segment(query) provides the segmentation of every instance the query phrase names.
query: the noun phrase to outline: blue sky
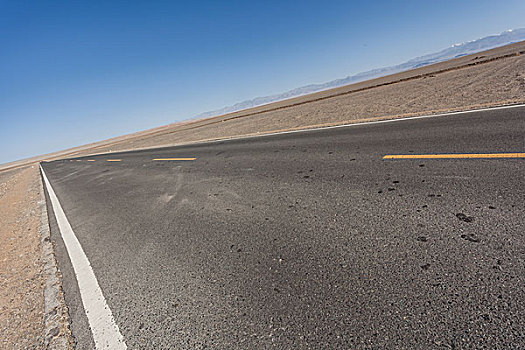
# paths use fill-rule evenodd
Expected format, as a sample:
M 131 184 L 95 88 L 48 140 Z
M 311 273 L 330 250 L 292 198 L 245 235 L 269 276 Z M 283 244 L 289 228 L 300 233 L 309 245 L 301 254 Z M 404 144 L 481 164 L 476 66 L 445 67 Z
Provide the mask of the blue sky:
M 453 44 L 525 26 L 525 0 L 504 1 L 348 1 L 131 1 L 0 1 L 0 163 L 63 149 L 181 120 L 246 99 L 278 93 L 307 84 L 324 82 L 374 68 L 400 63 L 414 57 L 440 50 Z

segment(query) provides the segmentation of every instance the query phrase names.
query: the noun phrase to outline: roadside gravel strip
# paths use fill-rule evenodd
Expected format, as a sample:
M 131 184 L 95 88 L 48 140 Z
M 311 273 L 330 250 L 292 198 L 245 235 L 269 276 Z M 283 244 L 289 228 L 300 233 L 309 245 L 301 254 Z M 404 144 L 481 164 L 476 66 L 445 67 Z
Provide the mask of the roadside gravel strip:
M 50 230 L 45 196 L 42 182 L 40 182 L 41 191 L 40 192 L 41 199 L 38 204 L 41 208 L 41 217 L 40 234 L 42 249 L 43 270 L 45 278 L 44 301 L 44 344 L 46 349 L 69 349 L 73 348 L 70 329 L 69 328 L 70 321 L 61 286 L 61 274 L 57 267 L 53 245 L 50 238 Z
M 53 246 L 49 238 L 49 229 L 45 199 L 37 164 L 11 171 L 0 172 L 0 255 L 0 349 L 71 349 L 68 314 L 61 291 L 61 277 L 56 265 Z

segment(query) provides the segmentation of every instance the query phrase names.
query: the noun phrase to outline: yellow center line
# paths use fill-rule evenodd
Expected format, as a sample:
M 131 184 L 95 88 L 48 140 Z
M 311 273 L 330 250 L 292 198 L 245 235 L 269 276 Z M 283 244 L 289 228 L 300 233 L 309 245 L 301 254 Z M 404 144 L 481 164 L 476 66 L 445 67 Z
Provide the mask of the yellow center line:
M 110 162 L 119 162 L 122 160 L 120 159 L 108 159 L 105 161 Z
M 90 160 L 86 160 L 89 162 L 94 162 L 96 160 L 88 159 Z
M 525 158 L 525 153 L 487 153 L 485 154 L 434 154 L 412 155 L 385 155 L 382 159 L 449 159 L 472 158 Z
M 154 161 L 191 161 L 196 160 L 196 158 L 155 158 Z

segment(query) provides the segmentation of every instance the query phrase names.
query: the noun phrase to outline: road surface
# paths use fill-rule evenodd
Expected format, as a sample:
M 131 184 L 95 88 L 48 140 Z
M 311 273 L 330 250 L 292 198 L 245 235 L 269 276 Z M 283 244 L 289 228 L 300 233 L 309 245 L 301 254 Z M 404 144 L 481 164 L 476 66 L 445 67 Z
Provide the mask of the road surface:
M 525 158 L 382 159 L 386 155 L 471 154 L 525 153 L 525 107 L 513 108 L 269 136 L 81 158 L 41 164 L 82 247 L 128 348 L 171 349 L 467 349 L 525 349 Z M 72 320 L 72 330 L 80 349 L 94 346 L 75 275 L 51 210 L 52 237 L 57 247 L 57 258 L 64 277 L 64 290 Z

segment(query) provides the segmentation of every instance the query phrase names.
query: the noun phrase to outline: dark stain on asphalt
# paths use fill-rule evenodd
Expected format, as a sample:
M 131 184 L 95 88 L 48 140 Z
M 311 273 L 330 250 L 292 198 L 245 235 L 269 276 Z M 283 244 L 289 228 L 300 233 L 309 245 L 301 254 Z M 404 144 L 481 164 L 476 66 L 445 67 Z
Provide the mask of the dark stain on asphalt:
M 418 241 L 423 242 L 427 242 L 427 237 L 423 236 L 420 236 L 415 239 Z
M 462 234 L 461 237 L 462 238 L 468 241 L 477 243 L 480 242 L 480 239 L 476 236 L 474 234 L 470 233 L 471 234 Z
M 496 263 L 497 264 L 493 266 L 493 268 L 498 270 L 502 270 L 502 260 L 498 259 Z
M 474 217 L 470 216 L 465 215 L 467 214 L 461 213 L 457 213 L 456 216 L 459 220 L 465 222 L 470 223 L 474 221 Z
M 430 268 L 430 264 L 428 263 L 423 265 L 422 264 L 421 268 L 426 271 L 427 270 Z

